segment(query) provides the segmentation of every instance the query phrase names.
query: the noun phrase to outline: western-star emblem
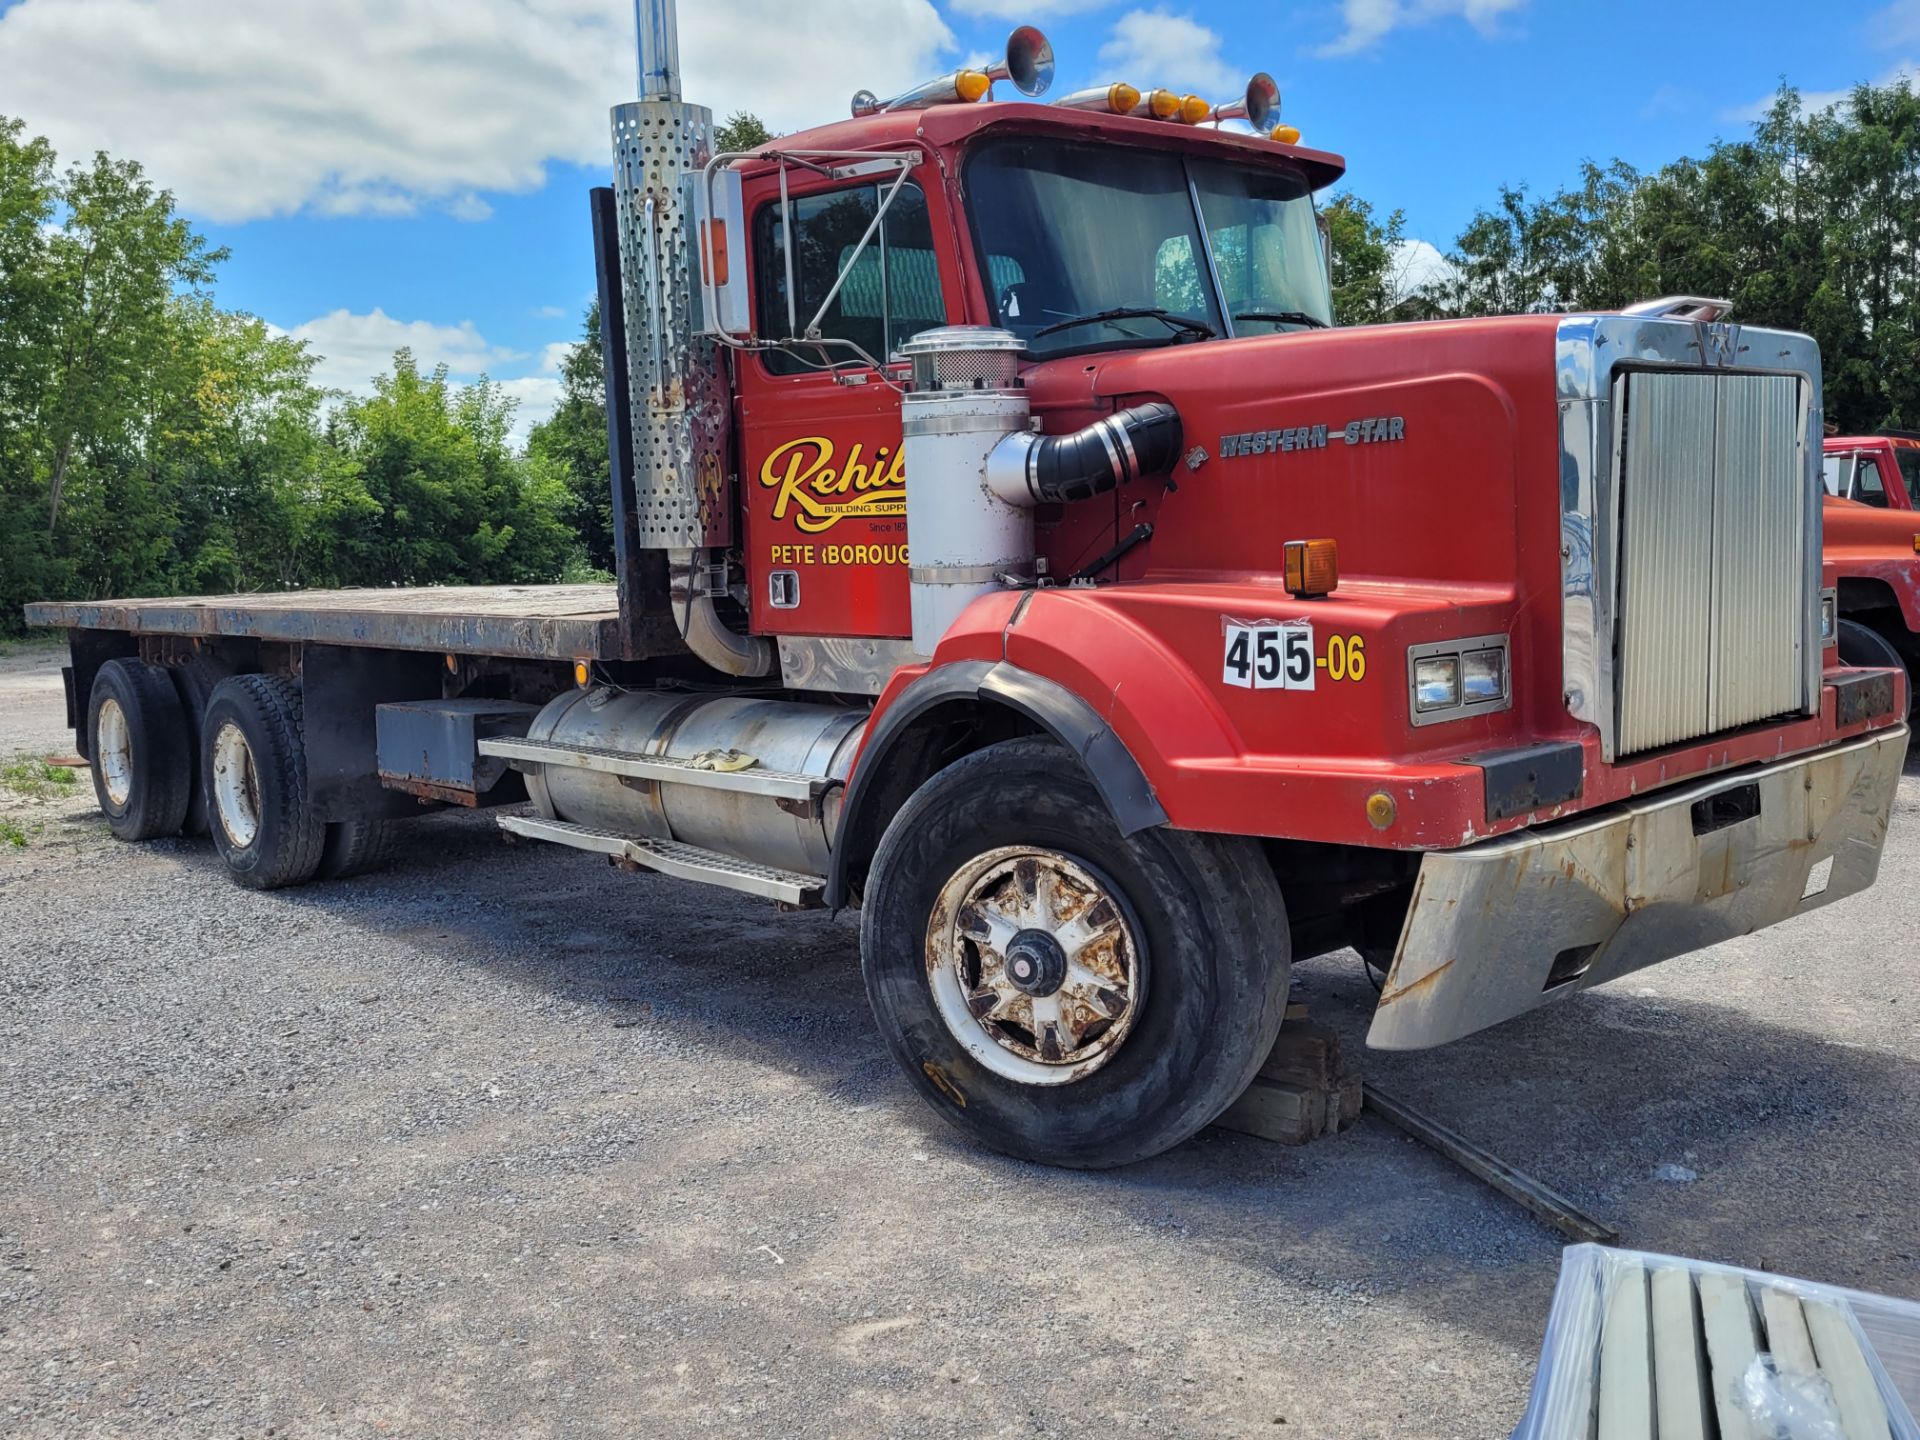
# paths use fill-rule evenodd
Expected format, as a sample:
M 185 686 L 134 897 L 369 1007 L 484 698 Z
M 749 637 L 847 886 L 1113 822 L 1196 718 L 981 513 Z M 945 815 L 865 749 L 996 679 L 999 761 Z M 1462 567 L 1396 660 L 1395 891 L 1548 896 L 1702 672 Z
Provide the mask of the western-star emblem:
M 1335 440 L 1348 446 L 1403 441 L 1405 437 L 1405 421 L 1401 415 L 1356 419 L 1340 427 L 1321 425 L 1299 426 L 1222 435 L 1219 452 L 1222 459 L 1326 448 Z

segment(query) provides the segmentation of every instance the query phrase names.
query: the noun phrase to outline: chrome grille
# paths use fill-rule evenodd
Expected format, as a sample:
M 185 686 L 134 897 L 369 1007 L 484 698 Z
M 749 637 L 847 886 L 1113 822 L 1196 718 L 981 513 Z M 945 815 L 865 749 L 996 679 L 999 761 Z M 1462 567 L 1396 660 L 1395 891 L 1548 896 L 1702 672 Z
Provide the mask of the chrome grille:
M 1618 375 L 1614 410 L 1619 508 L 1618 666 L 1618 752 L 1629 755 L 1798 711 L 1805 704 L 1808 512 L 1800 378 L 1747 373 L 1639 370 Z

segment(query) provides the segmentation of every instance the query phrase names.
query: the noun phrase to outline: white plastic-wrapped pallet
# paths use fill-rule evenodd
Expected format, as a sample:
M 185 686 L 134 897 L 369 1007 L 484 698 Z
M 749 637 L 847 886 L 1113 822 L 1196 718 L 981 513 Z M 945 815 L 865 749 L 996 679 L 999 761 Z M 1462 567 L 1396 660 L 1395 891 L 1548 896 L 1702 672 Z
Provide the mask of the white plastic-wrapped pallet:
M 1920 1440 L 1920 1305 L 1761 1272 L 1653 1254 L 1582 1245 L 1565 1250 L 1532 1395 L 1513 1440 L 1805 1440 Z

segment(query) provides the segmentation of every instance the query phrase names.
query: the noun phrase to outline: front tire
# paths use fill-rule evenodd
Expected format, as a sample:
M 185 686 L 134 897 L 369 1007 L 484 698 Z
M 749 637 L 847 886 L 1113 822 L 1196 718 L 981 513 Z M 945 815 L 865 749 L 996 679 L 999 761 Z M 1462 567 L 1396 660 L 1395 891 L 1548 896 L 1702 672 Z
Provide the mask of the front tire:
M 935 775 L 903 805 L 881 841 L 863 899 L 862 964 L 869 998 L 886 1043 L 916 1088 L 946 1119 L 985 1145 L 1033 1162 L 1101 1169 L 1144 1159 L 1189 1138 L 1240 1096 L 1271 1049 L 1286 1008 L 1289 956 L 1287 919 L 1277 883 L 1257 841 L 1157 828 L 1122 837 L 1097 791 L 1068 752 L 1047 740 L 1017 739 L 986 747 Z
M 313 813 L 309 799 L 304 744 L 304 715 L 300 688 L 287 677 L 252 674 L 222 680 L 210 697 L 201 734 L 200 767 L 214 845 L 235 880 L 246 888 L 266 890 L 302 883 L 312 878 L 321 864 L 327 827 Z
M 97 800 L 113 834 L 122 841 L 141 842 L 178 833 L 187 814 L 192 770 L 190 743 L 185 715 L 166 672 L 132 657 L 109 661 L 100 667 L 90 694 L 88 717 L 89 752 Z
M 1914 684 L 1920 671 L 1920 640 L 1905 630 L 1897 612 L 1888 628 L 1893 633 L 1867 625 L 1864 621 L 1841 619 L 1838 628 L 1839 660 L 1851 667 L 1902 669 L 1908 680 L 1910 716 L 1920 716 L 1920 689 Z

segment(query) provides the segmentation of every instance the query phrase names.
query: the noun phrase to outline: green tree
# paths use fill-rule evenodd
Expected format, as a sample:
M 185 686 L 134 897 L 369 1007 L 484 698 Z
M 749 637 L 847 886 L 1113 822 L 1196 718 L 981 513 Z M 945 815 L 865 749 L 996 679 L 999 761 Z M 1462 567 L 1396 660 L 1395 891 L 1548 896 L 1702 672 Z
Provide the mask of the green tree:
M 61 509 L 78 459 L 84 485 L 90 443 L 109 467 L 137 440 L 153 375 L 169 344 L 173 300 L 177 292 L 210 284 L 226 251 L 212 249 L 176 214 L 171 192 L 153 190 L 137 163 L 116 161 L 99 152 L 90 166 L 68 170 L 59 197 L 66 219 L 47 239 L 46 280 L 51 299 L 46 340 L 51 371 L 37 407 L 34 459 L 46 475 L 48 534 L 57 532 Z
M 18 604 L 39 590 L 56 588 L 64 580 L 46 542 L 43 497 L 35 459 L 35 423 L 46 389 L 54 306 L 47 266 L 48 234 L 56 213 L 58 191 L 55 153 L 44 139 L 26 137 L 22 123 L 0 115 L 0 606 L 0 633 L 18 625 Z
M 1682 158 L 1645 175 L 1621 162 L 1584 167 L 1579 185 L 1542 199 L 1504 188 L 1495 207 L 1479 212 L 1456 242 L 1455 279 L 1443 298 L 1453 314 L 1608 309 L 1667 293 L 1726 297 L 1741 322 L 1809 332 L 1821 345 L 1827 417 L 1847 430 L 1920 425 L 1920 139 L 1920 96 L 1896 84 L 1857 87 L 1845 101 L 1808 114 L 1795 91 L 1784 87 L 1746 138 L 1716 142 L 1704 159 Z
M 376 394 L 342 405 L 334 438 L 372 508 L 352 503 L 364 517 L 350 533 L 334 537 L 334 558 L 344 584 L 375 584 L 550 582 L 562 573 L 575 546 L 565 516 L 571 500 L 563 482 L 515 455 L 508 443 L 515 403 L 486 379 L 462 388 L 450 385 L 444 365 L 423 376 L 409 350 L 397 352 L 391 373 L 375 379 Z
M 722 124 L 716 127 L 715 136 L 716 153 L 729 153 L 750 151 L 772 140 L 773 134 L 758 117 L 748 112 L 736 111 Z
M 1381 221 L 1370 203 L 1345 190 L 1333 196 L 1323 211 L 1329 244 L 1334 320 L 1340 325 L 1362 325 L 1409 317 L 1402 313 L 1409 300 L 1402 275 L 1399 249 L 1405 238 L 1405 214 L 1396 208 Z
M 527 442 L 528 458 L 559 479 L 569 494 L 567 521 L 579 538 L 584 563 L 592 572 L 611 574 L 615 563 L 600 310 L 597 299 L 587 309 L 578 340 L 569 348 L 560 366 L 562 397 L 551 416 L 532 427 Z

